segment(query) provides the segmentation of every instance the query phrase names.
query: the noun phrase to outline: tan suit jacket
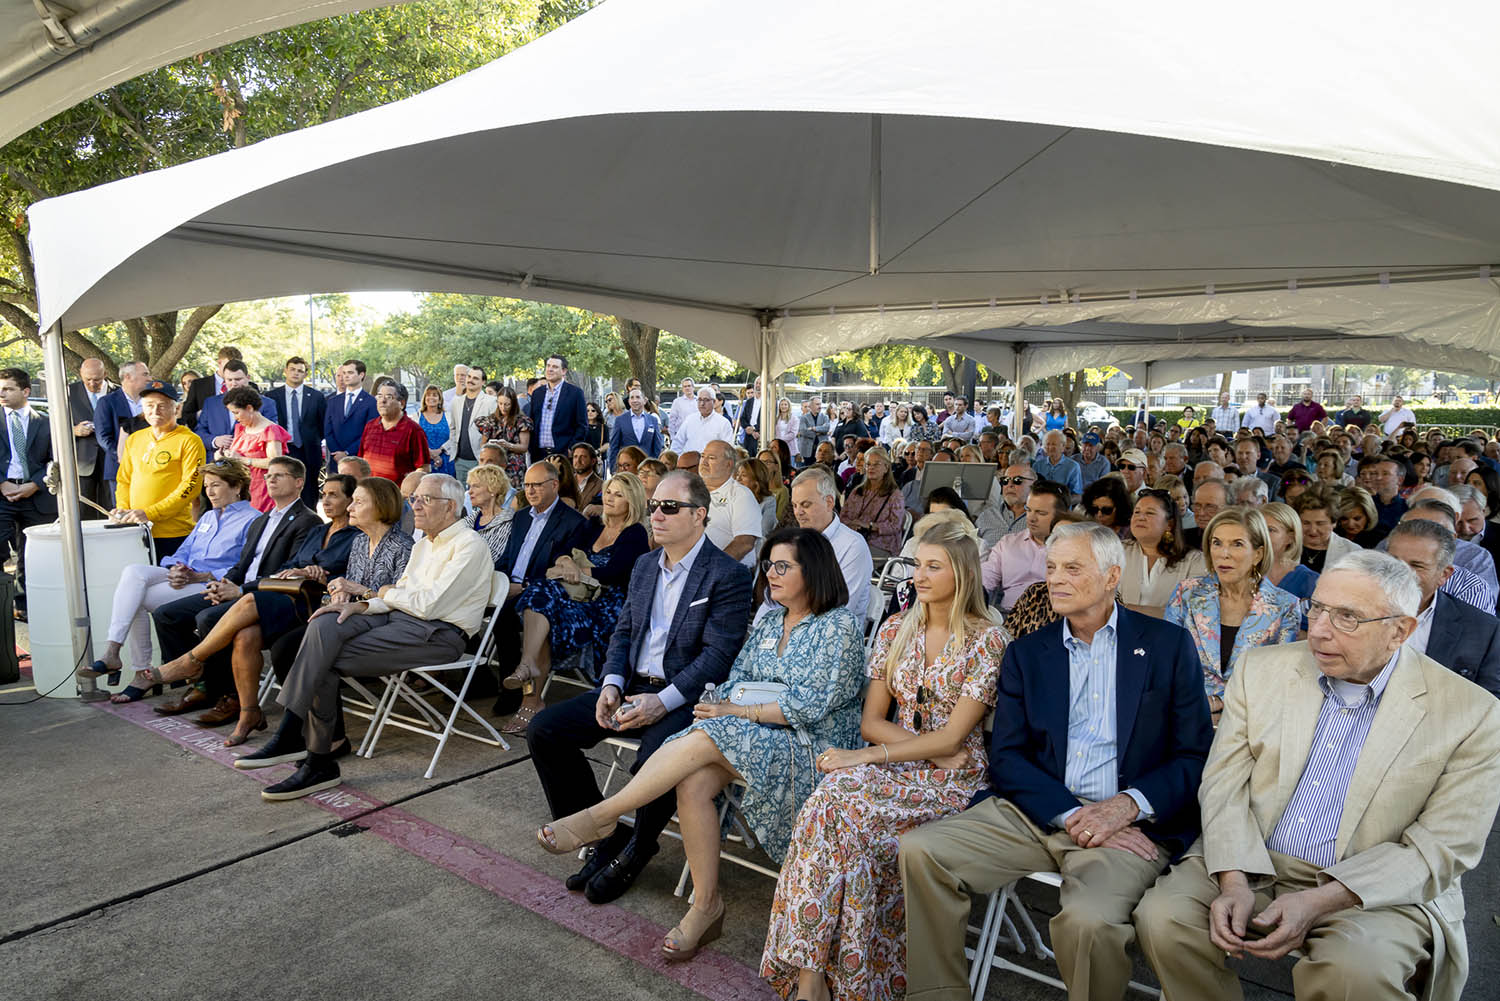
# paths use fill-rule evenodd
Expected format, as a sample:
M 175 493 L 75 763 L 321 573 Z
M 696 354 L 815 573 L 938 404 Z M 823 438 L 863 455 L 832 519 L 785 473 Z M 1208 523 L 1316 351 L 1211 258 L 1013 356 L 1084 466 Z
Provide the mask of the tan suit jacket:
M 473 455 L 477 460 L 483 440 L 475 423 L 479 418 L 495 414 L 497 407 L 497 399 L 482 391 L 474 401 L 467 430 Z M 463 407 L 467 400 L 467 396 L 457 395 L 446 403 L 445 411 L 450 428 L 450 438 L 442 447 L 450 459 L 457 459 L 459 447 L 458 433 L 463 414 Z
M 1409 904 L 1424 908 L 1433 927 L 1433 970 L 1425 997 L 1446 1001 L 1457 1000 L 1467 975 L 1467 953 L 1462 924 L 1465 909 L 1458 877 L 1478 863 L 1500 803 L 1500 701 L 1426 656 L 1404 647 L 1385 690 L 1350 783 L 1336 839 L 1336 864 L 1323 871 L 1358 895 L 1366 908 Z M 1204 837 L 1187 854 L 1202 855 L 1209 873 L 1243 870 L 1257 887 L 1269 883 L 1274 871 L 1266 843 L 1294 792 L 1307 761 L 1323 698 L 1316 664 L 1306 641 L 1249 650 L 1227 684 L 1223 716 L 1208 758 L 1200 790 Z

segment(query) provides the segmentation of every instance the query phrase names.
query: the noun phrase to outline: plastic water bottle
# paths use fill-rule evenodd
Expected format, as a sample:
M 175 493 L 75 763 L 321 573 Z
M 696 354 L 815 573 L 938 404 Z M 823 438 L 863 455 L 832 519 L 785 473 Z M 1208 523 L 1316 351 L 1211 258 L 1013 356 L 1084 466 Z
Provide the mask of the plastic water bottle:
M 716 704 L 721 700 L 715 684 L 711 682 L 705 684 L 704 690 L 701 699 L 702 702 L 708 704 Z

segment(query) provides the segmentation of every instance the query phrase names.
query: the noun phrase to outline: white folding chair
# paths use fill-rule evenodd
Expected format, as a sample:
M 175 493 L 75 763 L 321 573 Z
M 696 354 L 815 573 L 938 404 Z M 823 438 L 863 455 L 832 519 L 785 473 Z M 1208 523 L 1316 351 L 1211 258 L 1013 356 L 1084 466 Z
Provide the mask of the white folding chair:
M 438 743 L 424 777 L 432 779 L 438 760 L 451 736 L 457 736 L 506 750 L 510 749 L 509 743 L 482 715 L 467 704 L 465 698 L 476 672 L 487 663 L 495 642 L 494 631 L 502 607 L 508 596 L 509 577 L 496 571 L 494 575 L 485 626 L 475 653 L 458 661 L 409 669 L 385 678 L 385 688 L 377 702 L 369 727 L 357 753 L 367 758 L 371 757 L 385 727 L 389 725 L 435 739 Z M 414 675 L 423 679 L 432 687 L 427 694 L 438 693 L 452 700 L 453 708 L 446 718 L 408 684 L 407 679 Z M 456 691 L 438 677 L 438 672 L 463 670 L 463 680 Z M 476 733 L 456 727 L 461 712 L 482 726 L 483 733 Z M 394 710 L 398 698 L 417 711 L 418 717 L 397 715 Z M 368 696 L 368 692 L 351 677 L 342 679 Z
M 869 591 L 865 620 L 863 624 L 865 637 L 864 644 L 866 659 L 873 649 L 883 618 L 887 597 L 886 593 L 878 587 L 872 587 Z
M 1001 969 L 1066 991 L 1066 985 L 1059 979 L 1014 963 L 997 953 L 996 948 L 1004 935 L 1017 953 L 1026 954 L 1028 942 L 1037 956 L 1051 960 L 1055 958 L 1053 951 L 1046 945 L 1028 912 L 1015 893 L 1016 883 L 1012 883 L 991 894 L 978 941 L 972 955 L 973 959 L 969 977 L 972 996 L 976 999 L 983 999 L 992 970 Z M 1056 888 L 1061 887 L 1062 877 L 1056 872 L 1035 872 L 1024 878 Z M 1132 981 L 1127 985 L 1130 989 L 1152 998 L 1161 998 L 1160 989 Z M 1024 929 L 1026 938 L 1022 939 L 1019 929 Z
M 900 537 L 903 544 L 909 539 L 914 523 L 914 518 L 911 511 L 908 509 L 903 512 L 903 519 Z

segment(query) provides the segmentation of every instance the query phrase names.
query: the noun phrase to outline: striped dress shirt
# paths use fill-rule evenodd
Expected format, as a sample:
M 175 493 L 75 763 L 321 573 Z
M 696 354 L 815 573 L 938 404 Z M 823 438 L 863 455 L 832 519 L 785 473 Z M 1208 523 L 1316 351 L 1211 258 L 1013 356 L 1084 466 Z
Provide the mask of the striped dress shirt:
M 1325 675 L 1317 679 L 1324 695 L 1311 749 L 1298 785 L 1266 844 L 1269 849 L 1326 868 L 1336 863 L 1336 838 L 1347 791 L 1391 673 L 1400 653 L 1399 648 L 1375 679 L 1349 702 L 1339 690 L 1339 685 Z M 1345 691 L 1358 687 L 1344 682 Z
M 1069 623 L 1063 619 L 1063 643 L 1069 654 L 1069 697 L 1067 754 L 1064 779 L 1069 790 L 1082 801 L 1097 802 L 1111 798 L 1118 793 L 1118 767 L 1116 689 L 1118 605 L 1111 612 L 1108 622 L 1095 633 L 1089 644 L 1073 636 Z M 1136 802 L 1142 816 L 1153 812 L 1146 797 L 1135 789 L 1125 790 Z M 1062 827 L 1073 810 L 1068 810 L 1053 819 L 1055 826 Z
M 1471 570 L 1455 565 L 1452 576 L 1438 589 L 1486 612 L 1493 613 L 1496 607 L 1495 597 L 1483 579 Z

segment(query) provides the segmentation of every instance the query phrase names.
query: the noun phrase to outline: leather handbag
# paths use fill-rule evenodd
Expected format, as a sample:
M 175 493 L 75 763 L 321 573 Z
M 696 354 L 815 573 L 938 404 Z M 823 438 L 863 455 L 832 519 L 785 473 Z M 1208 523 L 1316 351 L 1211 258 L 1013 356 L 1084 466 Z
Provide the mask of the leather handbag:
M 300 609 L 304 617 L 308 617 L 319 608 L 327 592 L 326 585 L 308 578 L 290 578 L 273 577 L 260 579 L 256 585 L 258 590 L 289 596 Z
M 602 585 L 595 579 L 587 575 L 587 568 L 592 568 L 592 564 L 587 554 L 581 549 L 575 548 L 570 555 L 573 563 L 583 575 L 577 583 L 562 581 L 562 585 L 565 591 L 574 601 L 587 602 L 594 600 L 602 591 Z

